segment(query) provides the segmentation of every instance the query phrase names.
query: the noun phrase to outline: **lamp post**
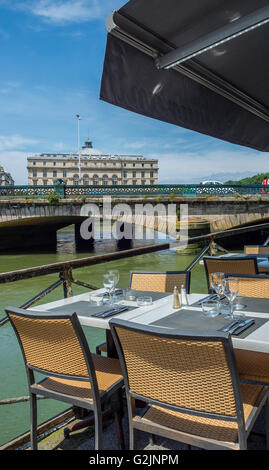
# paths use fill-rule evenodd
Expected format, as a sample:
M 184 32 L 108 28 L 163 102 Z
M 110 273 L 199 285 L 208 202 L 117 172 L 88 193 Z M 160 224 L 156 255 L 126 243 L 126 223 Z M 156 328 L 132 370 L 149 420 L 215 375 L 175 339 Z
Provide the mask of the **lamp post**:
M 81 184 L 81 157 L 80 140 L 80 121 L 81 119 L 79 114 L 76 114 L 76 115 L 78 122 L 78 147 L 79 163 L 79 184 Z

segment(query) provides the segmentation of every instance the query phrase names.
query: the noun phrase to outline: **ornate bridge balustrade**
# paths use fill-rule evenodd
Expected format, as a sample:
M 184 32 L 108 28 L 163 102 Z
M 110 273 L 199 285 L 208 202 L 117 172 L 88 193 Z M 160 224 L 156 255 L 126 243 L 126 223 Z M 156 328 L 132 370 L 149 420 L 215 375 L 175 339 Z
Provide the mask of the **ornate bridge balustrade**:
M 54 192 L 58 194 L 60 198 L 64 198 L 68 199 L 80 196 L 103 196 L 107 195 L 112 196 L 163 196 L 194 197 L 218 196 L 223 197 L 254 196 L 269 196 L 269 186 L 259 185 L 213 185 L 191 184 L 178 184 L 140 185 L 109 185 L 105 186 L 83 185 L 65 185 L 60 179 L 55 185 L 45 186 L 17 186 L 19 185 L 7 187 L 0 186 L 0 199 L 11 198 L 46 198 L 50 193 Z
M 47 186 L 31 186 L 25 185 L 19 186 L 15 185 L 17 186 L 0 186 L 0 195 L 1 199 L 12 198 L 24 198 L 28 197 L 32 198 L 39 197 L 45 197 L 55 190 L 55 188 L 53 185 Z
M 98 195 L 123 196 L 132 196 L 136 195 L 141 196 L 171 196 L 188 197 L 211 196 L 237 196 L 244 195 L 255 196 L 262 195 L 264 196 L 269 195 L 269 186 L 268 189 L 268 194 L 263 185 L 208 185 L 186 184 L 181 184 L 167 185 L 161 184 L 148 186 L 142 185 L 138 185 L 96 186 L 84 186 L 86 185 L 68 186 L 65 187 L 65 196 L 66 198 L 79 195 L 82 196 Z

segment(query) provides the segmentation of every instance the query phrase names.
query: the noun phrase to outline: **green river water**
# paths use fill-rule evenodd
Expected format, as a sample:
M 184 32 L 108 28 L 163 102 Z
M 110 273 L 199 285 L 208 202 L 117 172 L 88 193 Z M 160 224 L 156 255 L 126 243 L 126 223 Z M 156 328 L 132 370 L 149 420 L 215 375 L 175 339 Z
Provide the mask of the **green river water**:
M 183 256 L 173 251 L 167 250 L 119 260 L 90 267 L 75 269 L 74 274 L 75 278 L 102 287 L 102 277 L 108 268 L 117 268 L 120 272 L 119 287 L 128 287 L 129 270 L 183 270 L 190 264 L 195 255 Z M 40 251 L 23 253 L 15 252 L 0 255 L 0 271 L 5 272 L 35 266 L 53 263 L 111 252 L 117 250 L 116 241 L 97 241 L 93 250 L 88 252 L 76 252 L 72 233 L 65 229 L 60 233 L 56 250 L 47 252 Z M 24 364 L 17 340 L 10 324 L 6 323 L 0 330 L 0 399 L 6 399 L 14 397 L 28 396 L 28 390 Z M 2 284 L 0 290 L 0 319 L 5 316 L 4 308 L 8 305 L 19 306 L 33 297 L 58 279 L 58 275 L 54 274 L 26 280 Z M 29 429 L 29 401 L 14 404 L 0 405 L 0 446 L 25 432 Z M 41 423 L 68 408 L 66 404 L 52 400 L 38 400 L 38 422 Z M 191 292 L 207 292 L 206 281 L 203 265 L 198 263 L 191 272 Z M 105 332 L 100 329 L 84 327 L 84 331 L 88 340 L 91 350 L 95 352 L 95 346 L 104 340 Z M 63 290 L 61 286 L 41 300 L 40 304 L 45 303 L 63 298 Z M 73 295 L 79 294 L 87 290 L 74 284 L 73 289 Z M 146 241 L 134 242 L 133 247 L 145 245 Z

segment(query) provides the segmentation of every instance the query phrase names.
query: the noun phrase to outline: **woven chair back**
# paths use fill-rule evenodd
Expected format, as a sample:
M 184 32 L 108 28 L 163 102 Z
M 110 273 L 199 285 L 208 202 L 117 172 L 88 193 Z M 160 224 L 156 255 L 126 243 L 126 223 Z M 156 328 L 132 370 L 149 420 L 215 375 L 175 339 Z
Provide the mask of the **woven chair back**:
M 153 273 L 132 272 L 131 275 L 130 288 L 135 290 L 139 290 L 157 292 L 173 292 L 174 287 L 176 286 L 180 289 L 183 284 L 185 288 L 188 288 L 188 272 L 172 273 Z
M 264 278 L 257 276 L 241 276 L 239 275 L 234 277 L 238 279 L 238 296 L 248 297 L 265 298 L 269 298 L 269 277 Z M 233 279 L 234 276 L 229 276 L 229 279 Z
M 135 394 L 163 403 L 199 412 L 214 413 L 231 417 L 236 416 L 236 409 L 233 384 L 224 346 L 220 340 L 175 339 L 128 329 L 115 325 L 116 334 L 121 347 L 126 369 L 125 374 L 128 379 L 129 390 Z
M 211 288 L 211 274 L 215 272 L 229 273 L 238 274 L 257 274 L 257 263 L 255 258 L 236 259 L 228 258 L 216 258 L 204 257 L 204 261 L 205 269 L 207 277 L 208 287 Z
M 26 363 L 31 367 L 48 371 L 52 373 L 74 376 L 89 377 L 89 374 L 82 349 L 77 335 L 70 318 L 36 318 L 19 315 L 9 312 L 9 316 L 18 336 L 25 358 Z
M 248 255 L 254 254 L 256 255 L 260 254 L 269 255 L 269 246 L 253 245 L 248 245 L 250 246 L 245 246 L 244 249 L 245 254 Z

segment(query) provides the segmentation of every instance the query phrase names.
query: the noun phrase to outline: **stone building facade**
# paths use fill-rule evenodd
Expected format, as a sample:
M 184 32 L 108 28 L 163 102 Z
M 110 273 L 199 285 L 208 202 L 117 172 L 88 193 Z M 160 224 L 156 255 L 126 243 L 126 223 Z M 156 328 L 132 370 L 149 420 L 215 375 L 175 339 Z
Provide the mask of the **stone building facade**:
M 0 186 L 12 186 L 14 185 L 14 181 L 10 173 L 4 171 L 4 168 L 0 166 Z
M 83 146 L 80 152 L 73 154 L 58 153 L 48 154 L 44 153 L 32 156 L 27 158 L 28 180 L 28 185 L 51 185 L 55 183 L 58 178 L 62 180 L 68 185 L 121 185 L 151 185 L 158 184 L 158 159 L 150 159 L 137 155 L 105 155 L 93 149 L 91 141 L 87 140 Z

